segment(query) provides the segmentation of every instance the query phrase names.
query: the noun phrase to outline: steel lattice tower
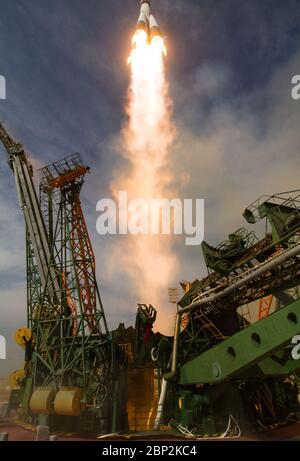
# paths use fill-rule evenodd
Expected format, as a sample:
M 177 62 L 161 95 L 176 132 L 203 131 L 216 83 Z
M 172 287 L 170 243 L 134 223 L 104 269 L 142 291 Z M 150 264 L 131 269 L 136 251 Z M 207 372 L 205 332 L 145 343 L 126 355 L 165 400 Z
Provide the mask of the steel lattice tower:
M 56 387 L 76 384 L 86 390 L 92 378 L 91 357 L 97 356 L 102 369 L 108 370 L 108 364 L 106 346 L 109 334 L 95 275 L 95 259 L 82 210 L 79 196 L 84 180 L 84 176 L 90 169 L 83 164 L 79 154 L 74 154 L 41 170 L 41 179 L 40 194 L 43 213 L 51 245 L 51 258 L 45 287 L 42 291 L 40 304 L 33 317 L 33 330 L 35 334 L 35 355 L 32 372 L 34 377 L 33 388 L 50 384 Z M 57 275 L 59 290 L 53 290 L 53 282 L 50 276 L 53 272 Z

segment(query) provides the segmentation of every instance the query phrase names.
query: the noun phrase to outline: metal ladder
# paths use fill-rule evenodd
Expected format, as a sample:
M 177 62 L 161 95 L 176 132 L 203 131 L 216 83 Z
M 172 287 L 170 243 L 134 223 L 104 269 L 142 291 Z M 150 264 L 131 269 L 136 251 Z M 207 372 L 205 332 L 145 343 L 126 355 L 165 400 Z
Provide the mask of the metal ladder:
M 194 318 L 200 320 L 203 329 L 205 329 L 209 331 L 213 337 L 219 340 L 225 339 L 224 335 L 219 331 L 219 330 L 212 322 L 202 311 L 199 311 L 194 313 Z

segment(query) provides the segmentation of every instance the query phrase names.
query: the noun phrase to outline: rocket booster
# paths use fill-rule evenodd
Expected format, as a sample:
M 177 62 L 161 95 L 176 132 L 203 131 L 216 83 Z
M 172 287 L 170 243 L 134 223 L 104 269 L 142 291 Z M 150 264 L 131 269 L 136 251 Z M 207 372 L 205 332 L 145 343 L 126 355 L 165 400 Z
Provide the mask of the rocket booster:
M 148 36 L 149 42 L 153 37 L 157 36 L 161 36 L 161 31 L 157 21 L 156 21 L 155 17 L 151 14 L 151 10 L 150 1 L 141 0 L 140 3 L 140 15 L 138 19 L 137 26 L 137 30 L 145 30 Z

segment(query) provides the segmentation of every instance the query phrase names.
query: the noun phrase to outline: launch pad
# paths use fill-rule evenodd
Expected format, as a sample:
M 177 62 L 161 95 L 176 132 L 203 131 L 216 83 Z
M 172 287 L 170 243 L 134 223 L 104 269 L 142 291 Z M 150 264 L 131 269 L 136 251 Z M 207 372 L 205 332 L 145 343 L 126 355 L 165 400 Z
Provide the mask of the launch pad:
M 265 219 L 266 231 L 263 238 L 258 238 L 253 230 L 239 229 L 229 235 L 228 239 L 214 247 L 203 241 L 202 249 L 208 272 L 207 277 L 182 285 L 186 291 L 178 303 L 174 336 L 168 337 L 153 331 L 156 315 L 155 307 L 143 304 L 138 305 L 135 327 L 126 328 L 122 322 L 116 330 L 109 331 L 97 281 L 95 259 L 81 204 L 80 193 L 89 170 L 78 153 L 40 169 L 40 187 L 37 195 L 32 178 L 33 170 L 23 146 L 15 141 L 1 125 L 0 138 L 6 148 L 9 163 L 15 179 L 19 204 L 25 218 L 27 270 L 27 325 L 17 331 L 16 340 L 25 352 L 24 368 L 13 375 L 7 416 L 15 412 L 24 423 L 34 425 L 48 425 L 51 431 L 95 435 L 137 433 L 158 430 L 191 437 L 226 437 L 278 427 L 300 419 L 299 384 L 300 360 L 292 357 L 293 338 L 300 333 L 300 191 L 293 191 L 260 198 L 245 210 L 244 217 L 250 226 Z

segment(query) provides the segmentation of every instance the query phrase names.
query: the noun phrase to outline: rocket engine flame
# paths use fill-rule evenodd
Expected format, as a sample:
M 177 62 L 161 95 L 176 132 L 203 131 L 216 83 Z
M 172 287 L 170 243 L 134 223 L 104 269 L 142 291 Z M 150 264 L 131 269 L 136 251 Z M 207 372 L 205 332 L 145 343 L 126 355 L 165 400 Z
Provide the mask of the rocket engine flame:
M 123 154 L 129 163 L 129 169 L 126 173 L 122 172 L 117 173 L 111 187 L 114 197 L 121 190 L 127 191 L 129 200 L 140 198 L 147 200 L 158 198 L 171 198 L 170 184 L 172 179 L 172 173 L 169 168 L 170 152 L 175 137 L 175 128 L 172 122 L 172 105 L 168 91 L 168 85 L 166 79 L 164 58 L 167 53 L 163 38 L 157 34 L 149 40 L 147 31 L 140 29 L 135 32 L 132 41 L 132 49 L 128 60 L 131 70 L 131 78 L 126 111 L 129 118 L 123 130 L 124 150 Z M 120 240 L 115 246 L 111 261 L 111 271 L 120 271 L 120 266 L 129 276 L 133 294 L 138 302 L 153 304 L 158 310 L 157 328 L 165 334 L 172 334 L 175 313 L 174 306 L 170 306 L 167 301 L 168 289 L 177 279 L 178 263 L 176 255 L 173 253 L 171 237 L 164 235 L 139 235 Z

